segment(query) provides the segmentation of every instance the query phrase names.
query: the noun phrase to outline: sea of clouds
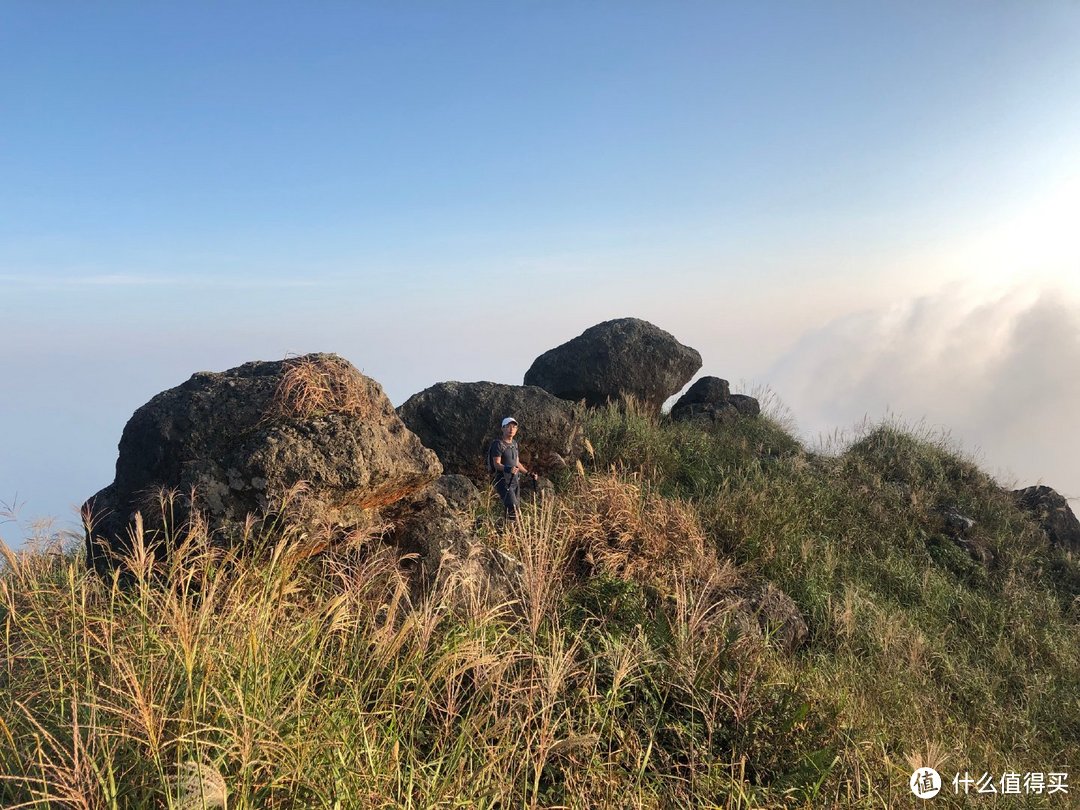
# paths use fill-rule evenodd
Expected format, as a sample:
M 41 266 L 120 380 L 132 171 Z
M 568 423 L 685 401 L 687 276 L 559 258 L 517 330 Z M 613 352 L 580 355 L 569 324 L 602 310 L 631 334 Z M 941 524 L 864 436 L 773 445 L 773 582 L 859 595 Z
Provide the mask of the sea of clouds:
M 890 415 L 905 423 L 947 433 L 1005 485 L 1050 484 L 1067 497 L 1080 497 L 1080 376 L 1080 306 L 1062 290 L 1016 287 L 993 296 L 976 296 L 969 287 L 958 284 L 899 303 L 844 315 L 802 335 L 763 375 L 793 413 L 804 437 L 850 430 L 865 420 L 873 422 Z

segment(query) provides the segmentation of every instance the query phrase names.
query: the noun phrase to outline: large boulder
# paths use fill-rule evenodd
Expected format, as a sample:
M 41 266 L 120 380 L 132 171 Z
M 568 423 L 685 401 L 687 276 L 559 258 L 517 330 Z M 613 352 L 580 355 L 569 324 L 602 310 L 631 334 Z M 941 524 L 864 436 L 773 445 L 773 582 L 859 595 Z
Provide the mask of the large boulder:
M 489 382 L 449 382 L 438 383 L 412 396 L 397 409 L 402 421 L 428 447 L 435 450 L 446 472 L 465 475 L 486 488 L 489 484 L 485 462 L 486 452 L 492 440 L 498 436 L 502 419 L 509 415 L 518 420 L 521 461 L 528 468 L 543 475 L 573 463 L 581 454 L 582 430 L 577 410 L 570 404 L 537 387 L 508 385 Z
M 524 384 L 539 386 L 560 398 L 572 401 L 584 400 L 588 406 L 598 406 L 632 396 L 654 413 L 658 413 L 666 400 L 680 390 L 702 366 L 701 356 L 697 351 L 680 343 L 670 334 L 643 320 L 631 317 L 603 322 L 591 327 L 577 337 L 539 356 L 524 376 Z
M 250 362 L 222 373 L 200 372 L 181 385 L 158 394 L 134 413 L 122 432 L 114 482 L 86 502 L 88 561 L 101 571 L 110 566 L 107 550 L 124 551 L 136 526 L 136 513 L 147 536 L 165 552 L 179 529 L 197 516 L 221 542 L 231 542 L 245 536 L 244 521 L 274 513 L 286 499 L 300 504 L 303 518 L 324 532 L 367 524 L 371 511 L 423 489 L 443 472 L 436 455 L 405 427 L 379 385 L 337 355 L 317 354 L 273 362 Z M 163 517 L 161 491 L 174 492 Z
M 740 416 L 757 416 L 760 412 L 760 405 L 756 399 L 747 395 L 731 394 L 728 381 L 714 376 L 705 376 L 696 381 L 672 407 L 671 416 L 674 421 L 691 421 L 703 423 L 710 423 L 734 419 Z
M 1049 486 L 1037 485 L 1014 491 L 1013 495 L 1018 505 L 1033 516 L 1045 532 L 1050 543 L 1064 550 L 1080 553 L 1080 523 L 1065 498 Z

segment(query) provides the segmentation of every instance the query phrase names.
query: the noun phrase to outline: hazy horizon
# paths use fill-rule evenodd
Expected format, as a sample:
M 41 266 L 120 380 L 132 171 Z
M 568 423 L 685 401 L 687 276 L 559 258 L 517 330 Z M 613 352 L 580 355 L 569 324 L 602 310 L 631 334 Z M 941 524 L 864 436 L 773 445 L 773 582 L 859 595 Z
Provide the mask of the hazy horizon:
M 602 320 L 633 315 L 651 321 L 702 353 L 702 373 L 724 377 L 738 390 L 766 386 L 789 408 L 805 441 L 891 414 L 949 432 L 1004 484 L 1045 482 L 1069 497 L 1080 496 L 1080 384 L 1073 374 L 1080 352 L 1080 106 L 1080 5 L 1063 0 L 1035 5 L 1000 3 L 647 4 L 396 5 L 188 4 L 181 8 L 10 3 L 0 15 L 0 178 L 0 342 L 8 351 L 0 409 L 0 502 L 23 501 L 20 524 L 0 524 L 0 538 L 19 544 L 30 521 L 49 516 L 74 529 L 74 507 L 112 480 L 120 431 L 137 406 L 196 372 L 311 351 L 336 351 L 381 383 L 395 405 L 437 381 L 486 379 L 518 384 L 534 357 Z M 507 306 L 514 316 L 497 332 L 483 312 Z

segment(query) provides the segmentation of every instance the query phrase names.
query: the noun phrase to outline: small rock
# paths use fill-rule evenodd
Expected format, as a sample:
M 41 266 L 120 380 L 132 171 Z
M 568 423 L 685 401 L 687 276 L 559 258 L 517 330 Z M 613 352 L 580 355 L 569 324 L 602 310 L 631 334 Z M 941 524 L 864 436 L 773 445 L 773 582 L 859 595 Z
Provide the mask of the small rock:
M 974 528 L 976 524 L 975 520 L 963 514 L 956 507 L 943 507 L 937 511 L 943 522 L 946 533 L 955 538 L 966 536 L 970 530 Z
M 736 592 L 735 614 L 742 632 L 757 635 L 770 635 L 783 651 L 788 654 L 795 653 L 809 638 L 809 629 L 801 612 L 793 599 L 773 583 L 769 582 L 740 595 Z
M 675 404 L 671 411 L 671 416 L 674 421 L 688 421 L 706 426 L 718 422 L 728 422 L 743 416 L 759 416 L 760 408 L 758 401 L 752 397 L 740 394 L 731 394 L 728 381 L 718 377 L 706 376 L 697 380 Z

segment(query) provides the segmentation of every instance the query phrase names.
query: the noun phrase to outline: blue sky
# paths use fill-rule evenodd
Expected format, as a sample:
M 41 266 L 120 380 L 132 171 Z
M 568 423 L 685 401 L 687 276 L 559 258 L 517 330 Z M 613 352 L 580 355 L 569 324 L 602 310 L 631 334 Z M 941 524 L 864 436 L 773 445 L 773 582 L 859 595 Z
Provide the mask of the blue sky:
M 18 540 L 32 519 L 52 515 L 68 526 L 73 506 L 111 480 L 119 432 L 135 407 L 194 372 L 311 350 L 336 351 L 382 382 L 395 404 L 439 379 L 492 379 L 516 383 L 536 355 L 606 317 L 647 317 L 703 353 L 706 373 L 773 387 L 808 436 L 891 411 L 945 426 L 985 454 L 986 467 L 1080 495 L 1073 440 L 1078 394 L 1064 369 L 1079 355 L 1080 246 L 1072 225 L 1080 197 L 1080 4 L 1048 2 L 861 3 L 182 3 L 5 3 L 0 13 L 0 343 L 6 350 L 0 418 L 0 501 L 25 500 L 19 525 L 0 525 L 0 537 Z M 1004 389 L 1039 392 L 1039 418 L 1004 408 Z M 515 313 L 497 334 L 480 313 L 508 308 Z M 1024 352 L 1052 353 L 1059 364 L 1040 364 Z

